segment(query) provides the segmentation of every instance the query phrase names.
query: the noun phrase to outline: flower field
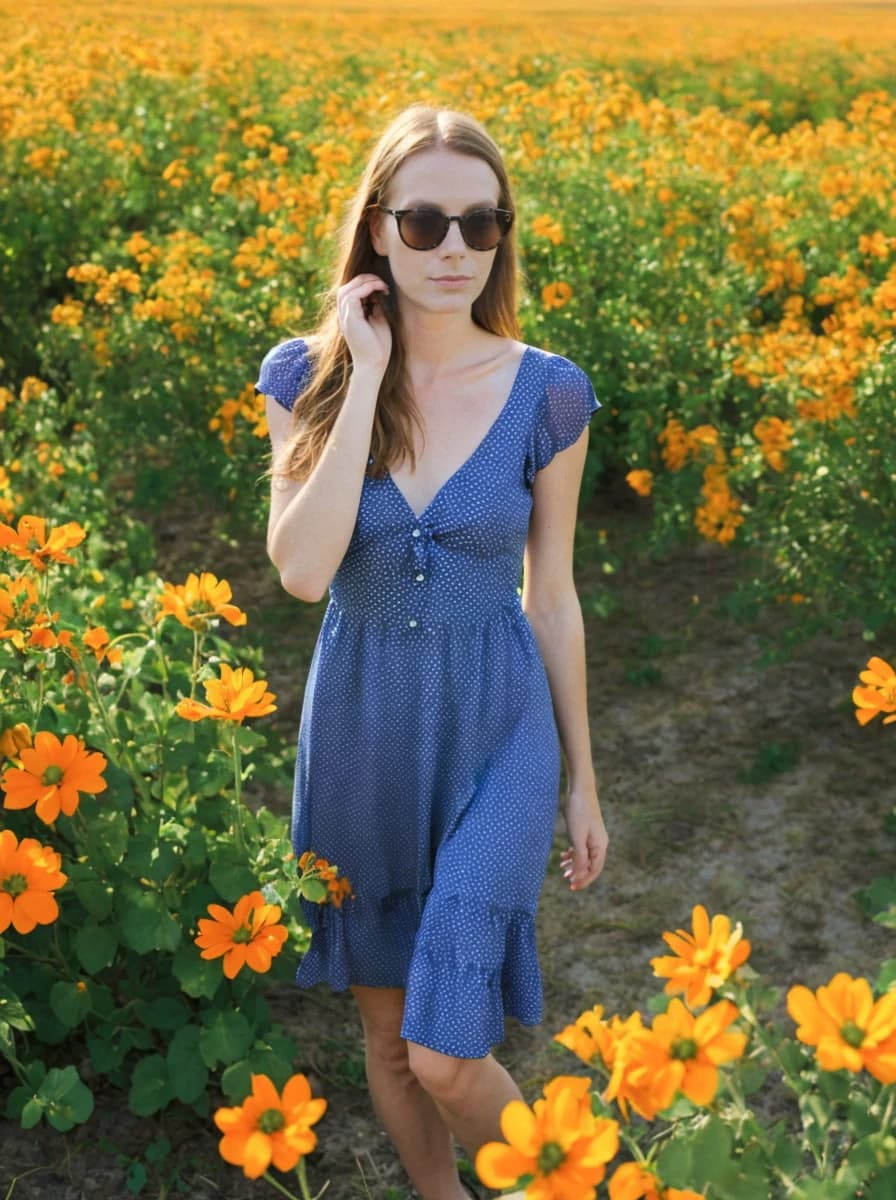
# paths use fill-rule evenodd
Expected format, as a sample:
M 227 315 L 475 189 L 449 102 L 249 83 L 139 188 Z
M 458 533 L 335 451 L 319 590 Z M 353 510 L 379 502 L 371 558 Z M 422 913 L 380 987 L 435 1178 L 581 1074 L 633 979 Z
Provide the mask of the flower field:
M 473 112 L 502 146 L 514 188 L 524 286 L 520 313 L 525 340 L 570 356 L 588 371 L 605 408 L 591 435 L 583 502 L 610 490 L 623 497 L 658 555 L 694 546 L 743 562 L 732 610 L 833 639 L 848 625 L 863 641 L 848 720 L 891 749 L 896 705 L 896 435 L 892 418 L 896 373 L 896 11 L 884 4 L 586 4 L 521 1 L 511 15 L 462 3 L 447 16 L 431 5 L 241 3 L 61 4 L 53 0 L 32 11 L 0 7 L 0 911 L 0 1053 L 8 1066 L 7 1120 L 67 1132 L 91 1120 L 97 1095 L 115 1091 L 141 1119 L 182 1112 L 221 1129 L 223 1157 L 253 1177 L 299 1164 L 301 1193 L 322 1103 L 292 1071 L 302 1031 L 282 1027 L 265 988 L 288 983 L 305 942 L 308 907 L 351 897 L 351 881 L 311 853 L 295 863 L 282 810 L 293 754 L 264 661 L 274 646 L 245 599 L 200 556 L 176 577 L 158 573 L 153 516 L 176 506 L 184 535 L 211 509 L 241 538 L 262 541 L 266 506 L 264 406 L 253 387 L 262 354 L 278 339 L 309 330 L 327 287 L 335 234 L 369 148 L 397 110 L 418 99 Z M 531 1196 L 550 1200 L 580 1129 L 601 1148 L 583 1195 L 752 1200 L 759 1185 L 809 1200 L 884 1199 L 896 1179 L 896 1153 L 886 1138 L 896 1076 L 891 963 L 866 985 L 830 972 L 840 1040 L 834 1050 L 806 986 L 789 1005 L 800 1043 L 782 1052 L 757 1016 L 769 994 L 748 974 L 675 999 L 629 1044 L 645 1054 L 628 1076 L 604 1042 L 582 1058 L 607 1077 L 601 1102 L 562 1075 L 538 1104 L 578 1115 L 536 1168 Z M 775 1054 L 806 1121 L 800 1134 L 763 1136 L 738 1090 L 775 1071 Z M 497 1188 L 531 1175 L 522 1146 L 542 1117 L 527 1109 L 508 1120 L 508 1144 L 486 1154 Z M 723 1112 L 707 1070 L 687 1074 L 705 1033 L 710 1061 L 726 1065 L 731 1107 Z M 624 1124 L 672 1111 L 658 1158 Z M 592 529 L 581 535 L 609 581 L 619 564 Z M 892 927 L 896 884 L 880 879 L 871 906 Z M 717 1164 L 719 1153 L 747 1155 L 750 1137 L 760 1146 L 737 1181 Z M 604 1169 L 617 1150 L 617 1122 L 633 1164 Z M 666 1081 L 645 1098 L 636 1071 Z

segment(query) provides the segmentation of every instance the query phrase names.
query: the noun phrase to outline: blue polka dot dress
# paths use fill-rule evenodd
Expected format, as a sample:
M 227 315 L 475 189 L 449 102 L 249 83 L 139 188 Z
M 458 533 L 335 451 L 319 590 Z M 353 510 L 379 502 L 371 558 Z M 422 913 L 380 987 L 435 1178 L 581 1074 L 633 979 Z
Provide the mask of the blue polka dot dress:
M 599 406 L 587 375 L 567 358 L 527 345 L 505 405 L 477 448 L 418 515 L 390 476 L 365 477 L 353 536 L 334 578 L 307 679 L 298 734 L 292 831 L 297 856 L 309 849 L 340 866 L 355 894 L 340 907 L 303 903 L 313 937 L 296 975 L 301 987 L 323 982 L 338 991 L 352 984 L 406 989 L 402 1037 L 455 1057 L 481 1057 L 503 1039 L 505 1014 L 531 1025 L 541 1021 L 542 989 L 534 935 L 534 916 L 550 850 L 559 794 L 560 746 L 544 664 L 521 603 L 519 588 L 536 472 L 578 438 Z M 312 369 L 305 342 L 298 337 L 274 347 L 263 360 L 256 389 L 290 409 Z

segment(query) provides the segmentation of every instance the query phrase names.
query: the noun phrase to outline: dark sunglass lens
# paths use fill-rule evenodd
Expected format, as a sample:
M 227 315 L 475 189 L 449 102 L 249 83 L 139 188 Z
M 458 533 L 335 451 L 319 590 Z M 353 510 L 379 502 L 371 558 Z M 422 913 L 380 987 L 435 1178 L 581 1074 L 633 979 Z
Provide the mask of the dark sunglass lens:
M 470 246 L 475 249 L 488 250 L 493 248 L 498 244 L 506 230 L 498 213 L 494 210 L 483 210 L 469 214 L 465 219 L 464 226 L 464 236 Z
M 434 248 L 444 239 L 448 223 L 446 216 L 437 210 L 420 209 L 406 213 L 402 219 L 401 233 L 406 243 L 413 248 L 422 249 Z

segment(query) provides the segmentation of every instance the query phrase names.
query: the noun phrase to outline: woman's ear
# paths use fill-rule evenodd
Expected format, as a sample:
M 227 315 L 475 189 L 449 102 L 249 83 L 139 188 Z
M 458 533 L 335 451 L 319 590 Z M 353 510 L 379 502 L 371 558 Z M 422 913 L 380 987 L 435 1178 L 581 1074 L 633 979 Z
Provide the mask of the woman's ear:
M 378 208 L 374 207 L 369 211 L 368 218 L 368 225 L 371 243 L 376 254 L 382 257 L 386 256 L 386 246 L 382 231 L 383 227 L 383 219 L 384 215 Z

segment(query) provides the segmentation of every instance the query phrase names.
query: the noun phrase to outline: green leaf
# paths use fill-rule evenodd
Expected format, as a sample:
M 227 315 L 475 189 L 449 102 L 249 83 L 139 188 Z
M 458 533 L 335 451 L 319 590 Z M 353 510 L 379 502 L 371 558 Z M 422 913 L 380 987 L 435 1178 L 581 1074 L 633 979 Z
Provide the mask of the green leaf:
M 222 898 L 231 903 L 235 902 L 247 893 L 258 890 L 258 882 L 253 872 L 246 866 L 244 861 L 232 859 L 221 856 L 211 866 L 209 876 L 211 882 Z
M 95 1033 L 88 1033 L 86 1040 L 91 1063 L 95 1071 L 101 1074 L 109 1074 L 121 1067 L 126 1055 L 126 1047 L 120 1039 L 115 1036 L 117 1030 L 111 1029 L 107 1036 L 103 1037 Z
M 138 1194 L 144 1187 L 148 1178 L 146 1169 L 143 1163 L 137 1160 L 131 1162 L 126 1173 L 126 1186 L 131 1193 Z
M 180 942 L 182 932 L 179 924 L 172 916 L 160 895 L 149 888 L 142 889 L 134 885 L 123 885 L 119 892 L 118 903 L 123 941 L 138 954 L 146 954 L 154 950 L 175 950 Z
M 692 1138 L 692 1147 L 694 1174 L 698 1189 L 704 1187 L 707 1183 L 719 1181 L 728 1171 L 732 1154 L 733 1142 L 733 1132 L 717 1117 L 711 1115 L 704 1125 Z
M 81 965 L 88 974 L 94 974 L 111 965 L 114 959 L 118 943 L 118 932 L 114 925 L 101 925 L 94 921 L 87 921 L 76 933 L 73 940 L 76 954 Z
M 205 1090 L 208 1082 L 208 1070 L 200 1054 L 199 1044 L 202 1030 L 196 1025 L 188 1025 L 178 1030 L 171 1042 L 166 1058 L 169 1076 L 175 1096 L 183 1103 L 190 1104 L 196 1101 Z
M 772 1149 L 771 1160 L 780 1173 L 789 1178 L 794 1178 L 802 1165 L 803 1159 L 802 1149 L 796 1140 L 785 1132 L 781 1134 L 775 1142 Z
M 93 1095 L 89 1088 L 81 1081 L 76 1069 L 71 1065 L 61 1070 L 54 1068 L 50 1070 L 39 1090 L 38 1095 L 43 1102 L 46 1119 L 51 1126 L 61 1132 L 67 1132 L 77 1124 L 81 1124 L 88 1120 L 93 1111 L 94 1101 Z
M 36 1098 L 31 1098 L 24 1106 L 21 1113 L 20 1122 L 23 1129 L 30 1129 L 36 1126 L 40 1121 L 43 1115 L 44 1107 L 42 1103 Z
M 191 942 L 183 942 L 176 951 L 172 963 L 172 971 L 185 993 L 192 998 L 212 999 L 220 986 L 224 977 L 220 961 L 201 959 L 199 949 Z
M 174 1092 L 169 1076 L 166 1060 L 156 1053 L 139 1060 L 135 1069 L 128 1098 L 131 1111 L 140 1116 L 149 1116 L 165 1107 L 174 1098 Z
M 189 1019 L 189 1013 L 185 1004 L 179 998 L 162 996 L 154 1000 L 148 1001 L 138 1001 L 135 1007 L 136 1014 L 141 1022 L 149 1028 L 165 1031 L 177 1030 L 186 1024 Z
M 18 995 L 5 985 L 0 985 L 0 1027 L 5 1025 L 23 1032 L 32 1032 L 34 1028 L 34 1022 Z
M 896 987 L 896 958 L 886 960 L 882 963 L 879 973 L 875 982 L 875 991 L 881 995 L 885 994 L 890 990 Z
M 130 830 L 127 815 L 111 808 L 100 812 L 89 824 L 87 838 L 87 854 L 90 861 L 108 867 L 115 866 L 122 862 L 128 847 Z
M 92 868 L 88 868 L 87 876 L 79 879 L 74 878 L 74 867 L 70 871 L 70 879 L 74 893 L 88 914 L 99 921 L 103 920 L 112 912 L 114 905 L 114 892 L 112 888 L 96 877 Z
M 203 1060 L 209 1068 L 215 1069 L 219 1063 L 229 1064 L 234 1062 L 245 1054 L 253 1039 L 253 1032 L 247 1020 L 238 1012 L 217 1010 L 208 1020 L 200 1036 L 200 1049 Z
M 61 980 L 56 982 L 50 990 L 49 999 L 50 1008 L 59 1021 L 68 1029 L 72 1029 L 82 1021 L 91 1008 L 91 1001 L 89 991 L 86 986 L 79 987 L 79 983 Z
M 690 1186 L 694 1178 L 693 1152 L 690 1141 L 684 1138 L 678 1137 L 666 1143 L 657 1158 L 657 1169 L 660 1177 L 666 1185 L 682 1189 Z
M 325 901 L 328 894 L 328 890 L 326 885 L 321 879 L 304 879 L 300 884 L 299 889 L 302 895 L 309 901 L 313 903 L 321 903 Z

